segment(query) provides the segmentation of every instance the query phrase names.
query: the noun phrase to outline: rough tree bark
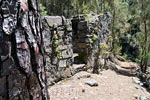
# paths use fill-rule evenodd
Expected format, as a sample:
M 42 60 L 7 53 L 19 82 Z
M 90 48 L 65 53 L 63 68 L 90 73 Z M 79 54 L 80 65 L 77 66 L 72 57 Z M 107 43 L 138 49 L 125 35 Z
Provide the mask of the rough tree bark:
M 0 0 L 0 100 L 49 100 L 48 95 L 46 83 L 45 72 L 44 66 L 45 66 L 43 45 L 42 35 L 41 28 L 42 28 L 40 14 L 38 13 L 39 9 L 38 8 L 38 4 L 37 0 Z

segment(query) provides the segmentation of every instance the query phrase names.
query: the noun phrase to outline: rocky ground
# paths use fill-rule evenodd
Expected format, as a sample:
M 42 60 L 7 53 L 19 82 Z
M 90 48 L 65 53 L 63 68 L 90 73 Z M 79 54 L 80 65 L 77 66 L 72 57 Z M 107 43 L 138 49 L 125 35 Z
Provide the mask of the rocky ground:
M 142 87 L 142 83 L 140 82 L 138 78 L 134 77 L 135 71 L 137 65 L 131 62 L 120 62 L 121 65 L 117 66 L 118 71 L 110 70 L 106 70 L 102 71 L 99 75 L 93 74 L 92 74 L 89 72 L 82 72 L 78 73 L 71 78 L 69 79 L 64 80 L 49 88 L 49 92 L 51 100 L 150 100 L 148 99 L 147 99 L 150 95 L 146 90 L 146 89 Z

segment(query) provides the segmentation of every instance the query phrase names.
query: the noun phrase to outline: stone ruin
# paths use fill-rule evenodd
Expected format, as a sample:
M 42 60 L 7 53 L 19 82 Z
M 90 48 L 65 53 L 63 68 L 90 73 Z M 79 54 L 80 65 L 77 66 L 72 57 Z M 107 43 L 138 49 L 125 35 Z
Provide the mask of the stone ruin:
M 43 34 L 44 40 L 44 44 L 46 56 L 46 72 L 48 85 L 52 85 L 53 83 L 58 81 L 64 78 L 70 77 L 72 75 L 71 68 L 72 70 L 73 61 L 73 57 L 72 40 L 72 29 L 69 20 L 65 19 L 64 17 L 58 16 L 47 16 L 45 17 L 44 18 L 44 22 L 45 28 L 47 32 L 43 32 L 47 34 Z
M 93 15 L 95 14 L 79 16 L 75 17 L 71 20 L 65 19 L 64 17 L 58 16 L 46 16 L 43 18 L 44 22 L 43 21 L 44 26 L 44 30 L 43 35 L 45 51 L 46 61 L 46 72 L 48 85 L 51 85 L 60 80 L 71 76 L 77 72 L 73 66 L 74 61 L 73 54 L 74 53 L 78 53 L 79 55 L 79 60 L 80 60 L 89 67 L 94 68 L 96 62 L 96 65 L 98 61 L 97 59 L 105 59 L 103 58 L 99 58 L 100 52 L 100 43 L 104 43 L 108 44 L 109 42 L 108 36 L 110 35 L 110 30 L 109 32 L 110 24 L 110 18 L 109 13 L 105 13 L 107 14 L 99 15 Z M 99 65 L 97 65 L 96 69 L 97 71 Z M 86 66 L 84 66 L 83 71 L 85 67 Z

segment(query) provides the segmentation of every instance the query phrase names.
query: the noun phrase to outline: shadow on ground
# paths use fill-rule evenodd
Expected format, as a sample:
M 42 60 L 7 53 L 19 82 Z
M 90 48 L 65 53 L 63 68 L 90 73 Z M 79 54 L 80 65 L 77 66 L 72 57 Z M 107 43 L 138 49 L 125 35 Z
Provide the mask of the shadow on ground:
M 118 68 L 116 67 L 111 70 L 113 70 L 119 75 L 124 75 L 125 76 L 132 77 L 136 76 L 135 69 L 134 71 L 135 67 L 124 67 Z
M 132 77 L 136 75 L 136 74 L 126 70 L 120 69 L 119 69 L 115 71 L 117 74 L 127 76 Z

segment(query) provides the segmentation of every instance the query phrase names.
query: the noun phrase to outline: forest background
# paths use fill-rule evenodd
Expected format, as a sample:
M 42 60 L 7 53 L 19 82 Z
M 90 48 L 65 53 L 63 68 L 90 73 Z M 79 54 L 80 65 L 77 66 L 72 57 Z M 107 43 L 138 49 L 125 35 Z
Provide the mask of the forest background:
M 143 72 L 146 72 L 148 65 L 150 57 L 150 0 L 40 0 L 40 4 L 41 10 L 42 15 L 61 16 L 65 16 L 66 18 L 70 18 L 77 15 L 81 14 L 85 14 L 94 13 L 99 14 L 107 12 L 110 12 L 112 19 L 111 17 L 112 22 L 111 26 L 112 38 L 112 43 L 111 52 L 116 55 L 120 55 L 127 59 L 131 60 L 135 62 L 139 63 L 140 67 Z

